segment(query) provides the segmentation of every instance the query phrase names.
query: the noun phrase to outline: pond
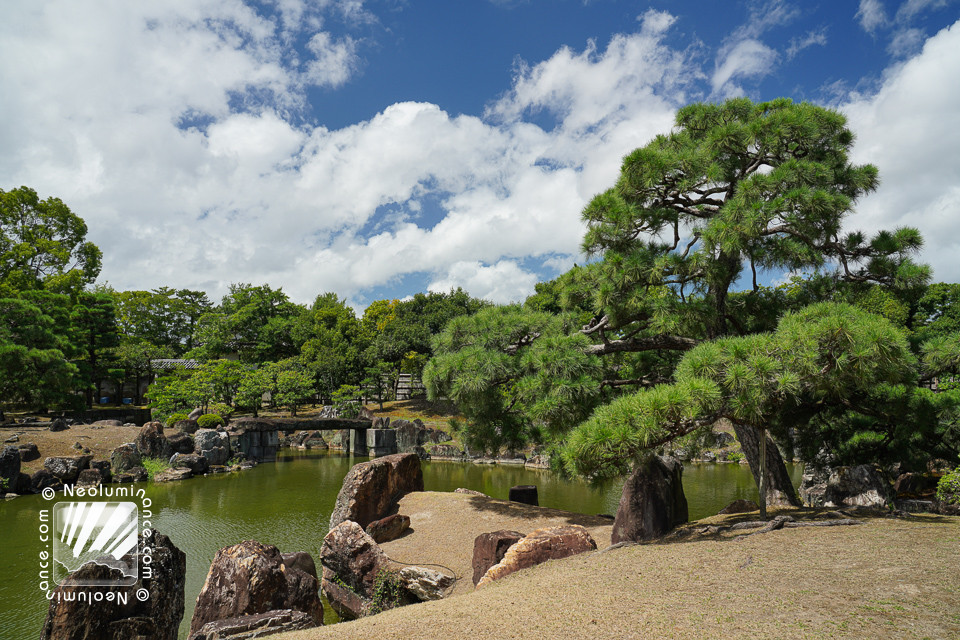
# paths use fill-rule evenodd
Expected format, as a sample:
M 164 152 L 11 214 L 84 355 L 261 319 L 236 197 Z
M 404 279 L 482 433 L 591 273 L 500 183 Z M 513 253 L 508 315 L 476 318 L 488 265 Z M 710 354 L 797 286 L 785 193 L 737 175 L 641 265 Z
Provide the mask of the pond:
M 179 636 L 185 638 L 196 599 L 217 549 L 251 538 L 276 546 L 282 551 L 308 551 L 318 561 L 329 518 L 343 479 L 352 464 L 365 459 L 340 455 L 286 450 L 275 463 L 262 464 L 249 471 L 196 478 L 181 482 L 142 485 L 153 504 L 153 526 L 166 535 L 187 555 L 186 608 Z M 0 586 L 0 640 L 37 637 L 49 605 L 39 587 L 39 511 L 52 505 L 37 494 L 0 503 L 0 543 L 5 571 Z M 423 464 L 425 490 L 450 491 L 462 486 L 505 500 L 511 485 L 537 484 L 540 506 L 591 514 L 615 514 L 623 481 L 597 486 L 578 480 L 563 479 L 552 472 L 505 465 L 483 465 L 437 461 Z M 685 464 L 683 482 L 691 520 L 712 515 L 736 498 L 757 499 L 752 476 L 744 464 Z M 795 485 L 800 481 L 801 467 L 790 466 Z M 337 619 L 325 603 L 329 623 Z

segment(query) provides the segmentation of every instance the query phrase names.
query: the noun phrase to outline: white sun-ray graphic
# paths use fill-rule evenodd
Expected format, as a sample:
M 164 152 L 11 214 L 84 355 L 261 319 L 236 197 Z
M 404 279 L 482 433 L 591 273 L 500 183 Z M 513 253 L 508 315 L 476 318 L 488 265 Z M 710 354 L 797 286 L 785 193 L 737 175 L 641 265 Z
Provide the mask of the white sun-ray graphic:
M 139 512 L 134 502 L 73 502 L 56 505 L 54 512 L 54 560 L 58 570 L 54 576 L 61 579 L 90 561 L 120 570 L 126 578 L 135 577 L 137 569 L 136 555 L 124 558 L 136 550 L 139 531 Z

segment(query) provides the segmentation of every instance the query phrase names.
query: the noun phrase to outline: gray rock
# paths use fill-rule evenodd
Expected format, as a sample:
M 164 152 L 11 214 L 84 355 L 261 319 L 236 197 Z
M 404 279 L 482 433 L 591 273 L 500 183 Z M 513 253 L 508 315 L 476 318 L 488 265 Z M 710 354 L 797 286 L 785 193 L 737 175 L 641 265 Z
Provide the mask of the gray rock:
M 20 452 L 22 462 L 28 462 L 39 459 L 40 455 L 37 445 L 34 443 L 31 442 L 27 443 L 22 443 L 17 446 Z
M 399 577 L 402 588 L 419 601 L 439 600 L 445 597 L 447 591 L 454 581 L 453 577 L 431 569 L 413 566 L 400 569 Z
M 799 494 L 808 506 L 819 507 L 860 506 L 876 508 L 884 508 L 893 502 L 894 495 L 891 487 L 879 469 L 871 465 L 860 465 L 851 467 L 839 467 L 835 469 L 810 470 L 804 474 Z
M 164 470 L 154 475 L 153 481 L 158 483 L 183 480 L 190 478 L 194 474 L 187 468 L 178 467 Z
M 230 456 L 228 449 L 222 446 L 218 446 L 210 449 L 203 450 L 201 454 L 208 462 L 212 466 L 220 466 L 225 464 L 229 460 Z
M 187 419 L 192 421 L 196 421 L 204 414 L 201 408 L 196 408 L 189 414 Z
M 45 459 L 43 467 L 65 484 L 73 484 L 77 479 L 81 471 L 88 469 L 92 456 L 88 455 L 83 456 L 65 457 L 49 457 Z
M 53 432 L 57 432 L 62 431 L 69 429 L 69 427 L 64 419 L 60 418 L 56 418 L 50 422 L 48 429 Z
M 611 544 L 627 541 L 646 541 L 662 536 L 678 525 L 688 521 L 688 508 L 682 485 L 682 464 L 674 458 L 651 455 L 636 464 L 633 472 L 625 482 L 611 537 Z
M 14 434 L 4 440 L 4 443 L 15 443 L 19 441 L 19 435 Z
M 171 456 L 170 463 L 172 467 L 183 467 L 188 469 L 195 475 L 202 475 L 208 471 L 209 464 L 208 460 L 203 456 L 195 454 L 180 454 L 178 453 Z
M 307 613 L 286 609 L 282 610 L 273 610 L 257 614 L 234 617 L 207 623 L 194 633 L 189 636 L 187 640 L 251 640 L 289 631 L 308 629 L 318 625 Z
M 77 486 L 85 488 L 90 488 L 99 487 L 103 481 L 102 475 L 98 469 L 89 468 L 80 472 L 77 479 Z
M 226 446 L 229 450 L 229 437 L 225 432 L 221 432 L 214 429 L 200 429 L 194 433 L 194 452 L 198 454 L 205 450 L 208 450 L 218 446 Z
M 141 457 L 134 444 L 128 443 L 115 448 L 111 455 L 111 462 L 113 473 L 117 475 L 125 473 L 136 467 L 140 467 L 142 463 Z
M 0 482 L 10 490 L 12 491 L 18 480 L 21 468 L 21 456 L 20 449 L 15 446 L 6 446 L 0 454 Z

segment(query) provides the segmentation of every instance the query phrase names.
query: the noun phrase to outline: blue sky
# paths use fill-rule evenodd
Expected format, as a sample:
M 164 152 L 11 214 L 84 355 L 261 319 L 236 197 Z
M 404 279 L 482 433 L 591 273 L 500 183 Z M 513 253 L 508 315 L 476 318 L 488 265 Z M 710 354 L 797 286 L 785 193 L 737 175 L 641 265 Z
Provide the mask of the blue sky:
M 933 265 L 937 280 L 959 281 L 960 126 L 960 3 L 948 0 L 633 2 L 610 0 L 313 0 L 169 0 L 159 3 L 34 0 L 7 7 L 0 37 L 0 189 L 25 184 L 61 198 L 89 223 L 91 237 L 106 253 L 101 279 L 122 290 L 168 286 L 204 289 L 217 299 L 231 282 L 269 283 L 305 303 L 323 291 L 336 291 L 359 309 L 376 299 L 458 286 L 498 302 L 524 299 L 538 280 L 551 278 L 580 260 L 581 207 L 615 180 L 622 156 L 670 127 L 675 109 L 689 102 L 743 95 L 759 100 L 785 96 L 841 109 L 858 137 L 854 160 L 879 165 L 882 186 L 859 204 L 847 227 L 873 231 L 907 224 L 919 227 L 928 241 L 921 259 Z

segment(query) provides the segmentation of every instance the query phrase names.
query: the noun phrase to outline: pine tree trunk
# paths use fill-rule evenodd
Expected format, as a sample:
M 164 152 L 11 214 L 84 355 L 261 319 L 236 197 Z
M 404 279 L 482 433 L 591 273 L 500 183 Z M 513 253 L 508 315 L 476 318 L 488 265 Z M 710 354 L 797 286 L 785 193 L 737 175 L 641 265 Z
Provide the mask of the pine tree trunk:
M 766 448 L 764 479 L 766 486 L 765 496 L 767 505 L 782 506 L 802 506 L 781 456 L 774 442 L 766 435 Z M 734 430 L 758 486 L 760 486 L 760 444 L 761 430 L 750 425 L 741 425 L 734 423 Z

